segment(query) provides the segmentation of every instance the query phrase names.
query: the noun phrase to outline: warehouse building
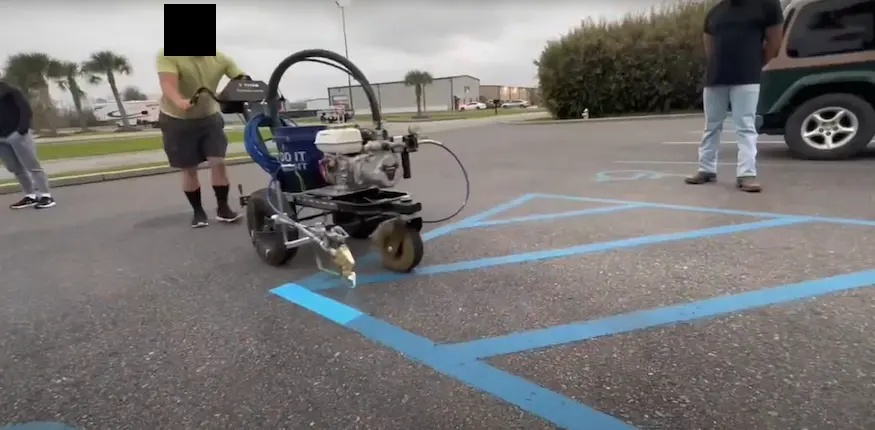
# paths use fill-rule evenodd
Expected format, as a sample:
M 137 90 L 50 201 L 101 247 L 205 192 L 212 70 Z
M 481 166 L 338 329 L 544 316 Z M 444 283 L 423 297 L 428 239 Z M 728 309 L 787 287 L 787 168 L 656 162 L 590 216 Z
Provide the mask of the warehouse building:
M 424 88 L 423 106 L 425 112 L 448 111 L 453 110 L 455 105 L 478 100 L 480 96 L 480 79 L 467 75 L 434 78 L 432 84 Z M 385 113 L 395 113 L 416 112 L 417 108 L 416 103 L 415 89 L 404 85 L 403 81 L 371 83 L 381 111 Z M 357 114 L 363 114 L 370 113 L 367 99 L 360 85 L 352 85 L 352 106 Z M 348 103 L 350 95 L 349 87 L 345 86 L 328 88 L 328 99 L 334 105 Z
M 509 86 L 495 85 L 481 85 L 480 90 L 481 100 L 491 101 L 497 99 L 504 101 L 515 100 L 529 101 L 531 105 L 540 105 L 540 97 L 538 88 L 532 87 Z

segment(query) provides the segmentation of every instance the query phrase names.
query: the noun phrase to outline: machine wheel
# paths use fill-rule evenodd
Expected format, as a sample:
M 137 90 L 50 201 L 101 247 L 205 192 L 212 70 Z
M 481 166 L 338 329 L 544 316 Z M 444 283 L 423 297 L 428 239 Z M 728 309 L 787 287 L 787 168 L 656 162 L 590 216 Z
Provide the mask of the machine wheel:
M 851 94 L 836 93 L 823 95 L 807 101 L 799 106 L 788 118 L 785 129 L 785 140 L 792 153 L 799 158 L 819 160 L 836 160 L 850 158 L 857 155 L 867 147 L 875 133 L 875 110 L 866 100 Z
M 420 232 L 408 226 L 395 228 L 392 232 L 379 238 L 378 246 L 381 258 L 382 264 L 386 269 L 396 272 L 407 273 L 411 271 L 420 264 L 424 253 L 424 244 Z
M 356 222 L 359 217 L 358 215 L 352 213 L 342 212 L 334 212 L 332 215 L 332 222 L 336 225 L 340 225 L 346 230 L 350 237 L 358 239 L 366 239 L 377 229 L 382 221 L 381 219 L 377 219 L 365 222 L 358 223 L 354 226 L 347 228 L 347 225 L 350 225 Z
M 246 209 L 246 222 L 251 240 L 260 258 L 272 266 L 282 266 L 297 254 L 297 248 L 287 248 L 285 244 L 287 240 L 294 240 L 299 237 L 299 233 L 296 229 L 283 225 L 278 226 L 269 218 L 274 214 L 267 202 L 267 189 L 260 189 L 250 194 Z M 282 204 L 281 209 L 294 219 L 296 213 L 283 195 L 281 199 Z M 270 196 L 275 203 L 277 198 L 274 191 Z

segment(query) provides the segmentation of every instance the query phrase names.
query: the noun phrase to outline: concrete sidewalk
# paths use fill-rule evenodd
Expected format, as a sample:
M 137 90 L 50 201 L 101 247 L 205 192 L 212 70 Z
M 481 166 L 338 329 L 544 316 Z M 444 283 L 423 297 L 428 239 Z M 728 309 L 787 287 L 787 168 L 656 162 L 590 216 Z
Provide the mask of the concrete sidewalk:
M 47 161 L 43 163 L 43 167 L 51 177 L 64 173 L 97 170 L 117 170 L 128 166 L 166 162 L 166 154 L 161 150 L 157 150 L 99 156 Z M 546 112 L 534 112 L 515 115 L 504 115 L 473 119 L 467 119 L 413 123 L 389 123 L 386 127 L 394 135 L 405 133 L 409 127 L 417 127 L 421 133 L 427 133 L 481 126 L 495 123 L 515 121 L 546 116 Z M 242 142 L 235 142 L 228 146 L 228 154 L 245 152 Z M 8 171 L 0 170 L 0 181 L 6 181 L 14 178 Z

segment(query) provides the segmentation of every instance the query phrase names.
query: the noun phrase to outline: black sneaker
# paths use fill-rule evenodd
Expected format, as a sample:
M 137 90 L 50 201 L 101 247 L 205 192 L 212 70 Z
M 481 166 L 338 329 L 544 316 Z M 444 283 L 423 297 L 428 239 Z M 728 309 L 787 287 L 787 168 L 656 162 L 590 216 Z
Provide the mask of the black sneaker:
M 233 223 L 239 220 L 243 216 L 236 212 L 226 205 L 220 206 L 217 210 L 217 220 L 221 222 L 228 223 Z
M 9 206 L 12 210 L 31 208 L 37 206 L 38 202 L 35 198 L 29 196 L 25 196 L 25 197 Z
M 206 213 L 202 211 L 198 211 L 194 213 L 192 218 L 191 225 L 192 228 L 200 228 L 205 227 L 209 225 L 208 221 L 208 217 Z
M 52 197 L 48 196 L 39 197 L 35 206 L 36 209 L 43 209 L 50 208 L 56 205 L 56 201 Z

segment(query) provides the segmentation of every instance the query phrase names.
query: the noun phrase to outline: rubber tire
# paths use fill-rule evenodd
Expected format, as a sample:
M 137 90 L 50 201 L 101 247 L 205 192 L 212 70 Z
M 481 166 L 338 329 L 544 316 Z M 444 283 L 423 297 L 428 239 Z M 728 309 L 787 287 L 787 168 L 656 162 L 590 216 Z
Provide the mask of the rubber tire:
M 272 214 L 272 210 L 267 202 L 267 189 L 259 189 L 250 195 L 246 207 L 246 217 L 247 231 L 259 257 L 269 265 L 276 267 L 283 266 L 297 254 L 298 248 L 285 248 L 285 241 L 299 238 L 299 230 L 282 225 L 274 234 L 260 234 L 257 239 L 254 232 L 262 230 L 265 224 L 265 218 Z M 294 219 L 296 214 L 290 203 L 283 196 L 281 209 Z M 274 200 L 277 196 L 271 195 Z
M 381 243 L 377 244 L 380 254 L 381 260 L 383 267 L 391 271 L 399 273 L 409 273 L 420 264 L 424 255 L 424 242 L 420 232 L 408 227 L 404 227 L 403 252 L 405 256 L 404 261 L 400 261 L 397 257 L 386 252 L 386 243 Z M 388 235 L 385 238 L 387 239 L 393 235 Z
M 786 122 L 784 139 L 794 157 L 803 159 L 814 160 L 838 160 L 851 158 L 862 152 L 869 144 L 875 134 L 875 109 L 865 100 L 855 95 L 843 93 L 835 93 L 816 97 L 805 102 L 796 108 Z M 826 107 L 841 107 L 847 109 L 857 116 L 860 125 L 856 136 L 850 142 L 839 148 L 827 151 L 814 149 L 805 143 L 800 132 L 803 120 L 816 110 Z
M 379 226 L 382 221 L 381 219 L 360 224 L 357 228 L 346 229 L 345 225 L 352 222 L 356 219 L 357 215 L 352 213 L 340 212 L 334 212 L 332 215 L 332 221 L 335 225 L 339 225 L 343 226 L 349 236 L 356 239 L 367 239 Z

